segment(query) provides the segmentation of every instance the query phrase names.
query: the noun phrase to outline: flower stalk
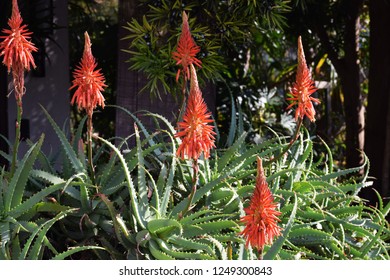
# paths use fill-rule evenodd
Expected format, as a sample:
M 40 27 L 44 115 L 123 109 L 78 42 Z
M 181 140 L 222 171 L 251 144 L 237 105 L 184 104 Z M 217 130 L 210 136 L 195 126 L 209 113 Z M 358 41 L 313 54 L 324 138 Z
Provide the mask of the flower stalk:
M 86 31 L 85 34 L 85 42 L 83 56 L 80 63 L 77 67 L 73 74 L 74 77 L 73 84 L 70 89 L 77 88 L 72 98 L 71 104 L 77 103 L 78 109 L 85 109 L 88 118 L 87 123 L 87 139 L 88 161 L 92 183 L 95 184 L 95 170 L 93 162 L 93 144 L 92 140 L 93 130 L 93 111 L 98 106 L 105 107 L 104 99 L 102 92 L 107 85 L 105 83 L 105 79 L 100 69 L 96 70 L 97 64 L 95 59 L 92 54 L 90 37 Z
M 265 166 L 267 166 L 274 162 L 278 160 L 285 154 L 286 154 L 296 141 L 298 139 L 301 127 L 303 122 L 303 118 L 299 118 L 296 127 L 294 134 L 289 143 L 278 155 L 269 160 L 265 163 Z
M 21 125 L 21 121 L 23 112 L 22 101 L 20 96 L 20 99 L 16 101 L 17 105 L 17 117 L 15 125 L 15 138 L 12 155 L 12 160 L 10 172 L 10 176 L 13 177 L 14 174 L 16 169 L 17 156 L 20 143 Z
M 210 150 L 214 147 L 215 135 L 213 128 L 210 124 L 213 120 L 211 118 L 211 114 L 208 110 L 199 87 L 195 68 L 191 63 L 190 68 L 190 90 L 186 110 L 184 114 L 182 122 L 178 122 L 178 131 L 175 136 L 180 138 L 182 141 L 177 151 L 177 155 L 183 159 L 188 158 L 192 159 L 193 174 L 191 191 L 188 198 L 188 202 L 186 208 L 178 215 L 180 220 L 190 210 L 197 188 L 198 175 L 199 171 L 198 160 L 202 153 L 206 159 L 210 157 Z
M 188 198 L 188 202 L 185 209 L 179 214 L 179 220 L 183 218 L 187 212 L 191 209 L 191 204 L 192 206 L 193 199 L 197 190 L 197 185 L 199 170 L 198 162 L 196 158 L 194 161 L 193 159 L 193 169 L 192 188 Z
M 298 51 L 297 55 L 298 59 L 298 65 L 297 69 L 296 80 L 294 84 L 290 91 L 291 97 L 286 99 L 293 102 L 285 109 L 287 110 L 291 108 L 295 105 L 297 105 L 295 112 L 295 118 L 297 122 L 296 128 L 293 137 L 289 143 L 277 157 L 273 157 L 271 160 L 266 163 L 268 165 L 277 160 L 285 154 L 292 146 L 298 138 L 301 127 L 305 116 L 312 122 L 316 121 L 315 120 L 315 111 L 313 103 L 321 103 L 318 99 L 310 96 L 317 91 L 317 89 L 314 84 L 315 84 L 308 67 L 306 61 L 302 43 L 301 36 L 299 36 L 298 41 Z
M 9 73 L 12 71 L 14 90 L 17 107 L 17 116 L 15 126 L 15 139 L 12 153 L 12 159 L 10 171 L 10 176 L 13 177 L 16 169 L 17 156 L 20 142 L 21 123 L 23 111 L 22 98 L 25 93 L 24 70 L 30 71 L 31 67 L 36 67 L 32 54 L 32 53 L 38 50 L 30 40 L 32 32 L 28 32 L 27 25 L 22 25 L 23 20 L 19 11 L 17 0 L 12 0 L 12 13 L 10 18 L 8 21 L 9 29 L 4 29 L 3 34 L 0 38 L 4 39 L 0 44 L 0 55 L 4 57 L 2 63 L 6 65 Z
M 93 144 L 92 140 L 93 128 L 92 115 L 88 115 L 87 126 L 87 139 L 88 157 L 88 162 L 90 167 L 90 171 L 92 184 L 95 184 L 95 170 L 93 162 Z

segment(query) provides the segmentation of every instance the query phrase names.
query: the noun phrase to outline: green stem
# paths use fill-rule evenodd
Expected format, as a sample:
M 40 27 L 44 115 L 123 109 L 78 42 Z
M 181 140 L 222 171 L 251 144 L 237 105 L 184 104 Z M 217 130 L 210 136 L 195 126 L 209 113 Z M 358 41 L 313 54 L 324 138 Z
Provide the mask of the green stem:
M 93 162 L 92 143 L 92 135 L 93 131 L 92 118 L 92 114 L 88 114 L 88 122 L 87 124 L 88 128 L 87 136 L 88 156 L 88 160 L 90 168 L 91 178 L 92 184 L 95 184 L 95 172 Z
M 301 127 L 303 122 L 303 118 L 299 118 L 293 137 L 290 142 L 279 155 L 273 158 L 264 164 L 264 166 L 267 166 L 281 158 L 292 146 L 296 141 L 298 139 L 300 128 Z
M 182 97 L 181 104 L 179 109 L 179 113 L 176 121 L 179 122 L 182 118 L 182 117 L 185 112 L 186 95 L 186 88 L 187 82 L 185 79 L 182 86 L 182 92 L 181 99 Z
M 193 179 L 192 181 L 193 185 L 191 191 L 191 192 L 188 198 L 188 202 L 185 209 L 179 215 L 179 220 L 184 217 L 186 213 L 190 210 L 193 199 L 197 189 L 197 181 L 199 170 L 198 163 L 196 159 L 195 159 L 193 163 Z
M 15 133 L 15 138 L 13 150 L 13 154 L 10 172 L 10 178 L 12 178 L 14 174 L 16 169 L 16 165 L 17 157 L 20 141 L 21 122 L 23 110 L 22 105 L 22 101 L 21 96 L 18 96 L 16 101 L 17 103 L 17 119 L 15 124 L 16 128 Z

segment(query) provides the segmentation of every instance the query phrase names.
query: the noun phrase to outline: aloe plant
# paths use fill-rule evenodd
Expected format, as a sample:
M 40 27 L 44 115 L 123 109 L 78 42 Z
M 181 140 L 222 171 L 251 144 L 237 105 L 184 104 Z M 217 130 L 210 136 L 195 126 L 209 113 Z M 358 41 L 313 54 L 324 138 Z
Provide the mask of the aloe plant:
M 314 162 L 313 142 L 308 135 L 302 136 L 284 162 L 277 163 L 272 166 L 272 173 L 268 178 L 275 194 L 280 196 L 281 208 L 285 221 L 290 215 L 294 216 L 294 222 L 288 232 L 279 239 L 284 240 L 284 245 L 276 250 L 271 246 L 269 255 L 265 258 L 295 259 L 299 258 L 320 259 L 388 259 L 389 239 L 389 225 L 385 218 L 388 214 L 390 205 L 385 206 L 381 205 L 378 209 L 366 206 L 363 200 L 357 195 L 362 188 L 369 186 L 373 183 L 367 180 L 367 173 L 359 179 L 359 171 L 364 170 L 368 162 L 368 158 L 362 167 L 340 170 L 333 170 L 332 154 L 326 146 L 327 154 L 322 155 L 318 162 Z M 298 201 L 298 207 L 295 212 L 292 202 Z M 355 177 L 346 177 L 355 174 Z
M 132 175 L 125 157 L 113 144 L 101 138 L 97 138 L 113 150 L 124 175 L 130 201 L 130 207 L 126 208 L 129 213 L 120 215 L 106 195 L 102 194 L 102 199 L 109 209 L 114 223 L 116 235 L 124 247 L 131 251 L 135 252 L 135 248 L 147 258 L 168 259 L 227 259 L 227 248 L 226 243 L 240 239 L 235 235 L 239 230 L 235 215 L 223 213 L 216 210 L 202 209 L 196 213 L 191 213 L 179 219 L 179 215 L 189 199 L 182 195 L 189 191 L 181 188 L 191 179 L 187 171 L 191 169 L 185 164 L 180 165 L 175 155 L 176 145 L 171 132 L 163 131 L 171 140 L 170 151 L 162 152 L 157 156 L 152 152 L 160 147 L 156 144 L 152 145 L 144 149 L 137 128 L 136 130 L 136 147 L 134 148 L 136 161 Z M 207 170 L 209 174 L 203 174 L 202 179 L 205 184 L 195 196 L 193 202 L 197 203 L 206 193 L 228 176 L 229 172 L 215 179 L 211 178 L 211 170 Z M 130 223 L 124 217 L 130 217 L 134 224 Z M 146 170 L 157 171 L 156 176 Z M 147 160 L 146 156 L 153 158 Z M 175 193 L 179 198 L 174 198 Z M 149 168 L 145 167 L 148 162 Z M 205 162 L 203 166 L 208 166 Z M 124 209 L 122 204 L 120 208 Z
M 367 174 L 359 177 L 360 170 L 367 170 L 368 159 L 364 166 L 339 171 L 334 167 L 330 149 L 321 141 L 316 142 L 305 130 L 285 154 L 286 148 L 290 145 L 284 137 L 275 136 L 258 144 L 248 144 L 248 133 L 244 131 L 240 117 L 233 119 L 228 141 L 219 139 L 220 143 L 209 159 L 199 158 L 199 186 L 194 196 L 190 198 L 192 175 L 191 163 L 175 156 L 180 141 L 174 137 L 176 132 L 174 126 L 162 116 L 148 112 L 144 115 L 153 118 L 157 126 L 157 131 L 148 131 L 139 119 L 126 109 L 117 107 L 127 113 L 135 127 L 135 133 L 124 139 L 105 139 L 95 136 L 94 143 L 95 184 L 90 178 L 82 143 L 83 120 L 72 139 L 73 144 L 47 113 L 48 118 L 60 140 L 63 170 L 54 174 L 48 166 L 41 170 L 31 170 L 30 176 L 36 184 L 56 189 L 55 197 L 59 207 L 67 207 L 58 212 L 56 223 L 38 224 L 31 232 L 49 228 L 59 238 L 71 240 L 73 248 L 61 248 L 64 253 L 56 253 L 54 258 L 65 258 L 74 253 L 85 252 L 80 258 L 123 259 L 258 259 L 258 252 L 245 247 L 245 241 L 240 234 L 243 228 L 240 219 L 244 214 L 244 209 L 253 191 L 256 171 L 255 163 L 257 155 L 263 159 L 268 182 L 282 213 L 280 225 L 283 229 L 282 234 L 274 243 L 264 248 L 263 259 L 388 259 L 389 226 L 386 220 L 390 207 L 381 203 L 378 208 L 368 208 L 358 195 L 362 188 L 370 186 Z M 44 155 L 36 153 L 42 164 L 47 161 Z M 322 146 L 325 152 L 317 154 L 317 146 Z M 191 200 L 189 211 L 181 215 Z M 136 146 L 128 146 L 132 137 Z M 37 198 L 34 203 L 43 203 Z
M 42 135 L 38 142 L 32 145 L 18 164 L 14 174 L 9 173 L 3 168 L 0 175 L 0 240 L 1 248 L 0 259 L 36 259 L 47 258 L 51 256 L 59 258 L 73 253 L 73 251 L 59 253 L 47 236 L 47 234 L 53 224 L 61 220 L 74 210 L 70 207 L 46 199 L 48 196 L 53 195 L 65 186 L 65 182 L 54 175 L 41 170 L 34 169 L 34 164 L 39 156 L 41 147 L 45 137 Z M 52 183 L 31 194 L 34 178 L 39 178 Z M 91 248 L 81 247 L 78 250 L 85 250 Z M 47 215 L 40 215 L 45 212 Z
M 274 259 L 296 258 L 325 259 L 388 259 L 389 226 L 385 218 L 388 214 L 390 206 L 380 206 L 378 209 L 367 207 L 358 195 L 361 188 L 370 186 L 371 182 L 367 180 L 367 173 L 362 177 L 345 177 L 349 175 L 356 175 L 368 165 L 368 159 L 362 167 L 334 171 L 332 155 L 328 147 L 323 143 L 327 152 L 321 155 L 315 155 L 313 139 L 305 131 L 285 156 L 279 160 L 268 165 L 268 180 L 273 191 L 279 201 L 282 214 L 283 235 L 272 245 L 265 249 L 265 258 Z M 175 132 L 171 130 L 166 132 L 171 140 L 171 171 L 177 169 L 173 174 L 176 184 L 172 187 L 158 186 L 150 176 L 149 185 L 153 186 L 151 200 L 155 214 L 148 219 L 146 229 L 142 228 L 137 239 L 142 246 L 149 246 L 150 254 L 155 258 L 226 258 L 228 246 L 233 246 L 232 258 L 256 258 L 256 252 L 243 248 L 243 241 L 237 234 L 240 230 L 239 217 L 243 215 L 245 199 L 253 190 L 253 175 L 255 171 L 253 164 L 257 155 L 267 159 L 274 157 L 288 145 L 283 139 L 276 137 L 259 145 L 246 145 L 246 134 L 238 130 L 234 133 L 235 141 L 229 148 L 217 152 L 211 160 L 203 160 L 200 165 L 200 175 L 201 186 L 193 199 L 194 207 L 192 212 L 182 219 L 178 216 L 184 208 L 188 198 L 182 192 L 181 187 L 188 185 L 191 176 L 188 164 L 175 160 L 175 141 L 172 136 Z M 170 196 L 163 189 L 170 191 L 179 198 L 173 196 L 167 210 L 162 210 L 157 198 Z M 219 253 L 215 255 L 209 253 L 207 247 L 200 249 L 199 243 L 206 244 Z M 137 141 L 137 151 L 140 156 L 143 150 L 139 148 L 140 141 Z M 156 178 L 161 178 L 167 171 L 162 167 L 161 174 Z M 154 116 L 166 123 L 165 119 Z

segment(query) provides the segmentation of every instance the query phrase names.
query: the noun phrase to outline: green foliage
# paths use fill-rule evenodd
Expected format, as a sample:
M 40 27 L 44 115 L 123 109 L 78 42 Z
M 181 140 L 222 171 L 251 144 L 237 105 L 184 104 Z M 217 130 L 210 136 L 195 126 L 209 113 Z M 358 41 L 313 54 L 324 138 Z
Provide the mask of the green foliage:
M 38 259 L 47 258 L 50 256 L 59 257 L 61 256 L 48 238 L 47 234 L 51 227 L 57 222 L 63 219 L 74 210 L 72 207 L 63 205 L 55 201 L 50 202 L 47 198 L 57 192 L 65 186 L 65 181 L 54 175 L 43 170 L 33 169 L 45 137 L 42 135 L 38 142 L 32 145 L 18 164 L 17 168 L 13 176 L 3 169 L 0 175 L 0 240 L 1 248 L 0 259 Z M 31 193 L 32 187 L 37 183 L 37 179 L 52 183 L 48 186 L 42 185 L 33 193 Z M 71 255 L 72 251 L 67 253 Z
M 174 137 L 175 129 L 164 117 L 151 113 L 144 113 L 156 122 L 158 129 L 153 132 L 148 131 L 134 114 L 122 108 L 135 124 L 135 134 L 123 139 L 108 140 L 95 136 L 95 184 L 91 183 L 80 132 L 85 122 L 81 122 L 72 144 L 46 111 L 48 119 L 61 142 L 61 171 L 55 173 L 40 150 L 44 137 L 31 147 L 22 160 L 18 163 L 14 178 L 7 178 L 7 172 L 3 170 L 1 174 L 1 233 L 2 259 L 80 258 L 87 259 L 254 259 L 260 257 L 257 252 L 245 247 L 245 241 L 239 233 L 244 229 L 240 221 L 254 188 L 256 172 L 256 156 L 262 157 L 268 182 L 279 206 L 282 232 L 272 245 L 265 245 L 263 259 L 389 259 L 389 226 L 386 220 L 390 206 L 381 204 L 376 208 L 367 207 L 358 195 L 360 190 L 371 185 L 367 175 L 358 175 L 366 166 L 339 170 L 335 169 L 331 152 L 324 142 L 312 138 L 304 129 L 298 139 L 285 154 L 281 155 L 288 143 L 284 137 L 278 136 L 258 144 L 247 144 L 248 133 L 243 130 L 241 113 L 232 120 L 228 141 L 219 138 L 218 146 L 209 159 L 199 158 L 199 184 L 194 196 L 190 199 L 193 171 L 191 162 L 177 158 L 176 153 L 180 140 Z M 326 152 L 316 153 L 316 146 L 323 146 Z M 39 162 L 40 169 L 34 167 L 35 160 Z M 29 190 L 32 186 L 37 190 L 33 194 Z M 189 211 L 184 211 L 191 200 Z
M 290 155 L 283 165 L 276 165 L 268 178 L 276 195 L 281 197 L 281 204 L 282 220 L 287 220 L 290 216 L 294 216 L 294 223 L 290 229 L 283 247 L 279 251 L 279 258 L 285 258 L 289 255 L 291 259 L 303 258 L 316 259 L 388 259 L 389 226 L 381 210 L 365 206 L 358 194 L 361 189 L 373 183 L 366 181 L 367 173 L 362 179 L 355 176 L 348 178 L 350 174 L 357 174 L 360 170 L 364 170 L 364 166 L 345 170 L 333 171 L 331 162 L 332 158 L 330 154 L 324 154 L 317 163 L 313 162 L 313 146 L 312 139 L 300 137 L 300 141 L 293 148 Z M 298 200 L 298 207 L 295 214 L 290 214 L 296 208 L 291 204 Z M 271 252 L 278 241 L 270 248 Z M 324 161 L 327 157 L 330 161 Z M 369 164 L 367 159 L 365 164 Z
M 282 138 L 277 137 L 256 145 L 248 145 L 246 141 L 248 134 L 240 129 L 240 118 L 231 127 L 232 145 L 216 150 L 210 159 L 199 160 L 199 187 L 192 200 L 191 210 L 182 216 L 183 211 L 188 203 L 192 179 L 192 170 L 190 163 L 176 158 L 178 140 L 173 137 L 175 130 L 163 117 L 150 113 L 144 113 L 154 119 L 160 128 L 154 133 L 148 132 L 135 115 L 123 109 L 136 124 L 136 134 L 118 142 L 118 146 L 98 136 L 95 140 L 101 143 L 100 150 L 111 155 L 108 161 L 96 159 L 97 183 L 95 187 L 88 185 L 87 174 L 74 177 L 64 193 L 74 196 L 81 207 L 75 220 L 68 214 L 66 227 L 75 229 L 82 224 L 83 230 L 76 239 L 75 231 L 71 236 L 75 241 L 103 246 L 107 251 L 99 257 L 137 259 L 254 259 L 258 257 L 256 252 L 245 248 L 243 238 L 238 234 L 243 228 L 239 220 L 244 214 L 244 208 L 253 190 L 256 170 L 254 164 L 258 155 L 264 159 L 269 184 L 280 206 L 282 234 L 274 243 L 264 249 L 264 259 L 388 259 L 389 226 L 385 219 L 390 205 L 376 209 L 367 207 L 357 195 L 361 189 L 372 184 L 366 180 L 367 174 L 361 178 L 349 176 L 363 170 L 365 166 L 343 170 L 334 170 L 331 153 L 317 154 L 312 148 L 322 143 L 314 143 L 308 133 L 302 134 L 285 156 L 268 165 L 267 160 L 281 152 L 287 144 Z M 83 210 L 81 189 L 83 185 L 87 188 L 86 204 L 90 208 Z M 135 147 L 127 147 L 127 141 L 135 137 Z
M 202 62 L 202 67 L 199 72 L 200 80 L 216 81 L 222 80 L 225 72 L 232 68 L 254 39 L 253 34 L 265 28 L 285 26 L 284 14 L 290 10 L 289 1 L 278 0 L 270 2 L 266 1 L 174 1 L 164 0 L 162 1 L 143 1 L 139 8 L 145 11 L 142 17 L 134 18 L 124 27 L 129 31 L 129 35 L 124 38 L 130 40 L 128 52 L 132 55 L 130 59 L 131 69 L 142 71 L 147 77 L 147 82 L 144 89 L 149 91 L 152 95 L 159 96 L 161 92 L 177 94 L 181 90 L 175 81 L 177 69 L 175 62 L 172 58 L 172 53 L 175 49 L 180 32 L 181 15 L 184 10 L 189 14 L 189 21 L 191 32 L 196 43 L 201 49 L 198 57 Z
M 31 147 L 19 162 L 13 176 L 3 168 L 0 174 L 0 259 L 63 259 L 67 258 L 90 259 L 183 259 L 215 260 L 244 259 L 389 259 L 390 228 L 387 219 L 390 209 L 390 202 L 385 206 L 380 196 L 378 208 L 367 207 L 359 195 L 361 189 L 372 185 L 368 178 L 368 158 L 363 166 L 347 169 L 337 169 L 330 148 L 319 137 L 312 137 L 308 130 L 302 129 L 297 140 L 290 146 L 286 131 L 292 134 L 296 124 L 279 110 L 282 103 L 279 91 L 259 86 L 262 78 L 255 75 L 263 71 L 279 82 L 291 73 L 295 66 L 281 67 L 273 57 L 271 65 L 256 65 L 250 62 L 274 52 L 284 53 L 288 47 L 271 43 L 276 38 L 282 40 L 284 35 L 275 31 L 270 34 L 262 29 L 268 24 L 279 27 L 285 23 L 282 14 L 288 10 L 287 1 L 269 1 L 188 1 L 185 5 L 180 1 L 142 1 L 151 8 L 142 19 L 131 21 L 128 26 L 133 68 L 146 73 L 149 81 L 145 88 L 158 96 L 160 90 L 172 92 L 179 90 L 174 79 L 177 70 L 170 55 L 176 43 L 182 10 L 189 12 L 191 29 L 196 42 L 201 48 L 201 78 L 209 80 L 232 79 L 224 84 L 228 99 L 222 112 L 229 112 L 230 119 L 218 116 L 217 123 L 227 120 L 229 129 L 225 131 L 217 131 L 217 147 L 208 159 L 198 159 L 199 175 L 197 189 L 193 192 L 194 169 L 190 160 L 181 160 L 176 154 L 181 139 L 175 138 L 175 126 L 162 116 L 149 112 L 143 114 L 153 119 L 157 129 L 149 132 L 136 115 L 124 108 L 110 106 L 129 115 L 129 125 L 134 123 L 135 133 L 123 139 L 94 136 L 94 156 L 91 163 L 87 160 L 83 137 L 85 118 L 81 118 L 71 138 L 57 125 L 46 110 L 42 108 L 61 143 L 58 158 L 52 160 L 42 153 L 43 137 Z M 260 254 L 245 245 L 246 241 L 240 234 L 244 227 L 240 220 L 244 215 L 255 186 L 257 156 L 262 158 L 268 183 L 278 205 L 282 234 Z M 253 52 L 258 43 L 266 47 L 265 51 Z M 12 161 L 11 155 L 0 153 L 7 160 Z M 276 129 L 264 129 L 264 124 L 269 125 Z M 273 116 L 280 116 L 280 120 L 273 120 Z

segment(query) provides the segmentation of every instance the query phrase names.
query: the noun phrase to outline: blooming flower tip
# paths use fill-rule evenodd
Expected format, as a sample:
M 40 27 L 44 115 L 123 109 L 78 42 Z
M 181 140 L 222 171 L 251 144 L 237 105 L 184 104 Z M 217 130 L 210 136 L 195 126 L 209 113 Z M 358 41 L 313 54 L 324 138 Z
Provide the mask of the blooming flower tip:
M 215 133 L 213 129 L 211 114 L 208 110 L 199 87 L 195 67 L 190 64 L 191 75 L 190 91 L 184 116 L 182 121 L 178 123 L 178 131 L 175 135 L 175 137 L 179 137 L 182 141 L 177 151 L 177 155 L 183 159 L 187 157 L 196 160 L 200 157 L 203 152 L 205 158 L 210 157 L 210 150 L 215 147 Z
M 297 105 L 295 113 L 295 120 L 301 119 L 305 116 L 307 116 L 311 122 L 315 122 L 315 111 L 313 103 L 321 103 L 318 99 L 311 96 L 317 90 L 306 62 L 305 56 L 303 48 L 301 36 L 299 36 L 298 41 L 298 65 L 297 69 L 296 80 L 292 87 L 290 91 L 291 97 L 286 99 L 293 102 L 287 107 L 287 110 Z
M 255 189 L 248 206 L 244 210 L 246 215 L 240 219 L 245 225 L 244 229 L 239 235 L 243 235 L 246 240 L 246 248 L 250 245 L 261 252 L 266 244 L 272 244 L 275 237 L 281 235 L 281 229 L 276 222 L 280 221 L 278 217 L 282 213 L 276 210 L 277 205 L 269 188 L 265 176 L 261 158 L 257 156 L 257 173 Z
M 12 12 L 11 16 L 8 21 L 9 29 L 3 29 L 3 34 L 0 38 L 4 39 L 0 44 L 0 55 L 4 56 L 2 63 L 7 66 L 8 72 L 12 69 L 15 75 L 19 77 L 22 75 L 24 70 L 30 71 L 31 67 L 35 68 L 36 66 L 33 58 L 32 53 L 38 50 L 30 40 L 32 32 L 28 31 L 27 25 L 22 25 L 23 21 L 19 9 L 17 0 L 12 0 Z
M 181 65 L 181 69 L 179 69 L 176 75 L 176 81 L 178 81 L 181 73 L 182 73 L 185 80 L 189 80 L 191 75 L 190 72 L 190 65 L 194 64 L 201 68 L 202 62 L 195 56 L 200 52 L 200 47 L 196 45 L 195 41 L 192 37 L 189 26 L 187 13 L 183 12 L 182 17 L 183 22 L 181 32 L 176 50 L 172 54 L 173 59 L 176 60 L 176 65 Z
M 105 79 L 100 69 L 96 70 L 97 64 L 91 50 L 91 43 L 90 38 L 87 32 L 84 33 L 85 39 L 85 43 L 84 47 L 83 56 L 80 63 L 76 68 L 73 74 L 74 78 L 73 83 L 70 89 L 77 88 L 72 98 L 71 103 L 72 104 L 76 103 L 79 109 L 84 108 L 88 115 L 92 115 L 94 109 L 98 106 L 104 108 L 105 104 L 104 102 L 105 100 L 102 94 L 102 92 L 107 85 L 105 83 Z

